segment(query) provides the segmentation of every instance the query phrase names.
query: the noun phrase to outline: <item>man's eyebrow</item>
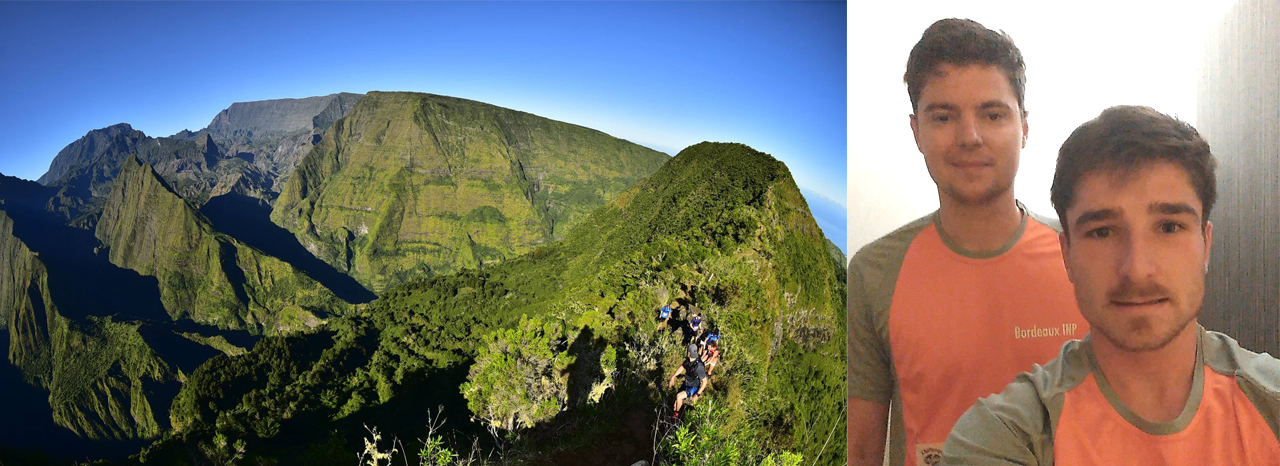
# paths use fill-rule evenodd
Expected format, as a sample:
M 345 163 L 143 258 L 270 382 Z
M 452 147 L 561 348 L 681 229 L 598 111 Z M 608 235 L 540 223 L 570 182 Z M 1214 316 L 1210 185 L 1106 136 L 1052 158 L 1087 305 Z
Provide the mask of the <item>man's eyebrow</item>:
M 955 111 L 957 108 L 955 105 L 947 103 L 930 103 L 921 110 L 921 113 L 937 110 Z
M 1199 212 L 1190 205 L 1184 202 L 1154 202 L 1149 205 L 1148 211 L 1153 214 L 1176 215 L 1188 214 L 1194 216 L 1198 221 L 1200 217 Z
M 1148 212 L 1153 214 L 1172 215 L 1190 215 L 1199 220 L 1200 216 L 1198 211 L 1189 204 L 1184 202 L 1154 202 L 1148 205 Z M 1085 212 L 1076 217 L 1074 224 L 1078 226 L 1086 223 L 1117 219 L 1122 216 L 1119 209 L 1105 208 Z
M 1012 110 L 1012 107 L 1005 102 L 998 100 L 989 100 L 979 104 L 978 108 L 982 110 L 995 109 Z M 958 108 L 956 105 L 948 103 L 928 103 L 921 111 L 921 113 L 937 110 L 954 111 Z
M 1093 222 L 1116 219 L 1121 216 L 1119 210 L 1107 208 L 1108 209 L 1100 209 L 1084 212 L 1075 219 L 1074 224 L 1077 227 L 1083 224 Z

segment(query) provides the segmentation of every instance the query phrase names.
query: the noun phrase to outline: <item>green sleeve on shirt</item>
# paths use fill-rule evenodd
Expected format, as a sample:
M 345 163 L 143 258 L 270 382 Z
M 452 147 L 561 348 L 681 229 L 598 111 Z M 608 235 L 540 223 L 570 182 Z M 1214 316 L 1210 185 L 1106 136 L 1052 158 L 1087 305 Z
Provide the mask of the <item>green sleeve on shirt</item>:
M 1001 394 L 980 399 L 958 420 L 944 446 L 941 465 L 1025 465 L 1029 466 L 1052 465 L 1053 455 L 1051 414 L 1034 379 L 1048 382 L 1048 374 L 1038 365 L 1033 372 L 1020 374 Z M 1058 396 L 1058 410 L 1061 406 L 1061 397 Z
M 849 290 L 848 309 L 847 359 L 848 367 L 847 396 L 887 404 L 890 400 L 893 383 L 890 368 L 891 364 L 887 349 L 876 331 L 872 316 L 871 305 L 859 264 L 855 261 L 850 267 L 848 281 Z
M 1280 440 L 1280 361 L 1265 353 L 1257 354 L 1240 347 L 1236 341 L 1227 335 L 1211 331 L 1204 331 L 1205 364 L 1218 373 L 1235 376 L 1239 388 L 1258 410 L 1278 440 Z
M 888 404 L 892 398 L 895 374 L 892 367 L 892 358 L 888 338 L 889 308 L 902 263 L 911 242 L 925 227 L 932 223 L 933 215 L 929 215 L 906 225 L 859 250 L 851 261 L 848 272 L 847 333 L 848 397 Z
M 1089 373 L 1088 357 L 1082 341 L 1069 341 L 1063 345 L 1061 354 L 1044 366 L 1035 365 L 1030 372 L 1020 374 L 1002 393 L 980 399 L 958 420 L 944 446 L 941 465 L 1025 465 L 1048 466 L 1053 464 L 1053 435 L 1062 411 L 1065 393 L 1083 381 Z
M 1026 210 L 1029 216 L 1034 220 L 1050 228 L 1059 233 L 1063 231 L 1060 223 L 1057 218 L 1043 216 L 1029 210 Z M 1018 206 L 1023 206 L 1020 202 Z
M 1037 457 L 1031 448 L 1031 443 L 1027 441 L 1029 434 L 1016 423 L 1009 424 L 984 400 L 978 400 L 957 422 L 943 449 L 942 465 L 1011 465 L 1038 465 Z

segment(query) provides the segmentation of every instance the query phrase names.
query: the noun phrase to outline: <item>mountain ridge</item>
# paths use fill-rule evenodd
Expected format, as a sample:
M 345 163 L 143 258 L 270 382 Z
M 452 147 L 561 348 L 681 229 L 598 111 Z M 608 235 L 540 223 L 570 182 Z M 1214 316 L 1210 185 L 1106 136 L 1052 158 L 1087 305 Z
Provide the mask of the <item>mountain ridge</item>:
M 10 278 L 0 285 L 0 299 L 5 303 L 0 314 L 7 335 L 8 363 L 18 369 L 26 382 L 48 392 L 49 414 L 57 425 L 91 439 L 110 439 L 155 438 L 168 425 L 167 418 L 156 415 L 166 411 L 179 376 L 172 366 L 153 352 L 140 333 L 142 323 L 107 315 L 89 314 L 75 319 L 65 314 L 66 306 L 84 308 L 55 290 L 57 281 L 51 270 L 15 233 L 15 222 L 8 212 L 0 210 L 0 269 Z
M 184 130 L 168 137 L 152 137 L 123 123 L 89 131 L 86 135 L 64 147 L 51 161 L 49 170 L 37 180 L 43 185 L 63 188 L 63 204 L 79 207 L 73 216 L 94 210 L 109 192 L 120 165 L 128 156 L 133 155 L 150 164 L 169 181 L 180 195 L 198 204 L 227 191 L 241 179 L 252 188 L 250 194 L 269 201 L 274 198 L 277 182 L 288 177 L 299 159 L 312 147 L 319 132 L 344 115 L 360 98 L 361 94 L 339 93 L 325 96 L 235 103 L 215 116 L 207 127 L 195 132 Z
M 569 357 L 565 371 L 549 375 L 562 416 L 521 420 L 525 459 L 594 458 L 596 463 L 618 463 L 648 442 L 595 437 L 580 425 L 616 425 L 598 413 L 622 414 L 641 425 L 670 394 L 649 385 L 677 362 L 679 337 L 652 323 L 652 309 L 673 301 L 700 312 L 725 333 L 725 359 L 712 396 L 729 407 L 724 426 L 775 447 L 822 455 L 826 433 L 838 420 L 843 368 L 843 262 L 823 235 L 785 164 L 740 143 L 700 143 L 669 156 L 589 128 L 469 100 L 428 94 L 372 92 L 357 99 L 333 98 L 311 119 L 253 126 L 252 106 L 234 104 L 214 119 L 231 140 L 206 129 L 153 139 L 125 124 L 105 128 L 79 148 L 104 158 L 73 167 L 52 187 L 0 178 L 0 272 L 16 279 L 0 289 L 12 365 L 33 385 L 48 391 L 53 421 L 89 439 L 158 439 L 141 457 L 200 458 L 202 441 L 215 430 L 253 442 L 252 454 L 289 463 L 360 451 L 323 431 L 310 437 L 329 451 L 287 445 L 313 424 L 358 433 L 361 420 L 406 430 L 424 407 L 447 404 L 454 434 L 478 435 L 489 418 L 470 418 L 468 404 L 482 398 L 464 384 L 495 359 L 493 345 L 528 322 L 557 342 L 549 351 Z M 586 442 L 604 442 L 614 457 L 555 442 L 562 433 Z M 446 262 L 428 264 L 430 251 L 447 251 Z M 281 154 L 303 154 L 292 167 Z
M 591 211 L 669 159 L 666 155 L 590 129 L 466 99 L 418 93 L 369 92 L 343 120 L 335 122 L 282 188 L 271 216 L 273 222 L 294 233 L 313 254 L 376 292 L 414 275 L 432 275 L 499 262 L 556 239 L 557 232 L 577 223 Z
M 219 112 L 201 132 L 206 132 L 219 138 L 230 140 L 240 135 L 251 135 L 255 133 L 289 133 L 301 131 L 322 130 L 343 116 L 363 95 L 343 92 L 328 95 L 302 98 L 290 98 L 232 103 L 229 107 Z
M 94 233 L 107 248 L 107 254 L 112 264 L 158 278 L 162 301 L 173 320 L 189 319 L 226 328 L 246 329 L 253 333 L 273 333 L 315 326 L 327 312 L 340 311 L 349 307 L 328 290 L 288 264 L 214 230 L 207 219 L 183 199 L 148 165 L 131 156 L 125 161 Z
M 650 454 L 654 406 L 670 406 L 670 391 L 658 388 L 683 357 L 682 335 L 653 320 L 656 308 L 675 301 L 683 307 L 672 319 L 686 319 L 695 307 L 721 332 L 724 358 L 710 396 L 729 407 L 722 426 L 769 447 L 796 450 L 827 465 L 843 459 L 831 445 L 842 444 L 844 270 L 827 252 L 825 241 L 783 163 L 740 144 L 703 143 L 687 148 L 660 169 L 593 213 L 562 240 L 495 266 L 412 280 L 386 290 L 361 313 L 334 319 L 309 337 L 267 338 L 243 357 L 216 357 L 190 375 L 170 414 L 181 430 L 144 450 L 150 459 L 180 456 L 186 442 L 211 435 L 214 419 L 228 437 L 258 439 L 250 447 L 287 465 L 328 452 L 359 451 L 359 445 L 332 436 L 324 447 L 288 441 L 373 425 L 406 438 L 424 434 L 412 426 L 427 415 L 426 408 L 442 405 L 455 435 L 472 435 L 491 422 L 500 432 L 514 428 L 516 463 L 547 464 L 558 454 L 609 464 L 627 464 Z M 519 368 L 524 362 L 499 356 L 512 345 L 538 345 L 537 340 L 504 341 L 531 331 L 545 336 L 546 351 L 536 360 L 573 362 L 531 380 Z M 482 380 L 535 381 L 528 391 L 514 390 L 490 399 L 467 381 L 494 370 Z M 607 441 L 584 426 L 630 432 Z M 429 388 L 461 384 L 461 394 Z M 639 430 L 618 422 L 639 416 Z M 277 385 L 262 384 L 265 379 L 287 381 Z

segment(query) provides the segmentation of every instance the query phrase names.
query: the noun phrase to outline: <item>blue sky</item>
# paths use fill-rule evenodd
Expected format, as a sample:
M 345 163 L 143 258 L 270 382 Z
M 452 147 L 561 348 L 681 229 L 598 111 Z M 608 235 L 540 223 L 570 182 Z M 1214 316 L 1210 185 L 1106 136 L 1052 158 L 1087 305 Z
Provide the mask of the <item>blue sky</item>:
M 561 3 L 325 2 L 321 3 L 181 2 L 84 3 L 0 2 L 0 90 L 0 128 L 6 142 L 0 153 L 0 173 L 33 180 L 43 174 L 58 151 L 87 132 L 123 121 L 153 137 L 202 128 L 221 110 L 236 102 L 378 90 L 419 91 L 473 99 L 593 128 L 673 154 L 702 140 L 742 142 L 786 162 L 800 186 L 843 207 L 846 202 L 846 7 L 843 2 Z

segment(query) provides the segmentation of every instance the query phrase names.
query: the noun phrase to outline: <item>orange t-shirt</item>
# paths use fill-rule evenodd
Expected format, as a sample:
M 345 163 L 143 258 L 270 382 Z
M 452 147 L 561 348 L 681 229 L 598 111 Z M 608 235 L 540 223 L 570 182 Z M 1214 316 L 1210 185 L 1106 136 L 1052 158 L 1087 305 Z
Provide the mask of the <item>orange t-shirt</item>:
M 960 419 L 946 444 L 944 464 L 967 465 L 1012 464 L 1110 465 L 1119 464 L 1280 466 L 1280 360 L 1241 349 L 1231 337 L 1199 328 L 1197 364 L 1190 395 L 1181 415 L 1168 422 L 1150 422 L 1136 415 L 1114 394 L 1093 358 L 1089 341 L 1068 343 L 1060 357 L 1044 367 L 1021 376 L 1001 394 L 982 399 Z
M 898 406 L 892 423 L 902 430 L 890 434 L 891 465 L 935 465 L 953 424 L 977 399 L 1000 391 L 1018 374 L 1051 360 L 1066 341 L 1083 337 L 1089 328 L 1078 310 L 1062 261 L 1056 230 L 1046 222 L 1029 215 L 1018 234 L 1002 250 L 986 255 L 970 254 L 950 244 L 931 216 L 916 222 L 859 252 L 851 265 L 850 294 L 850 397 L 886 403 L 892 398 Z M 885 263 L 897 273 L 883 274 L 872 268 Z

